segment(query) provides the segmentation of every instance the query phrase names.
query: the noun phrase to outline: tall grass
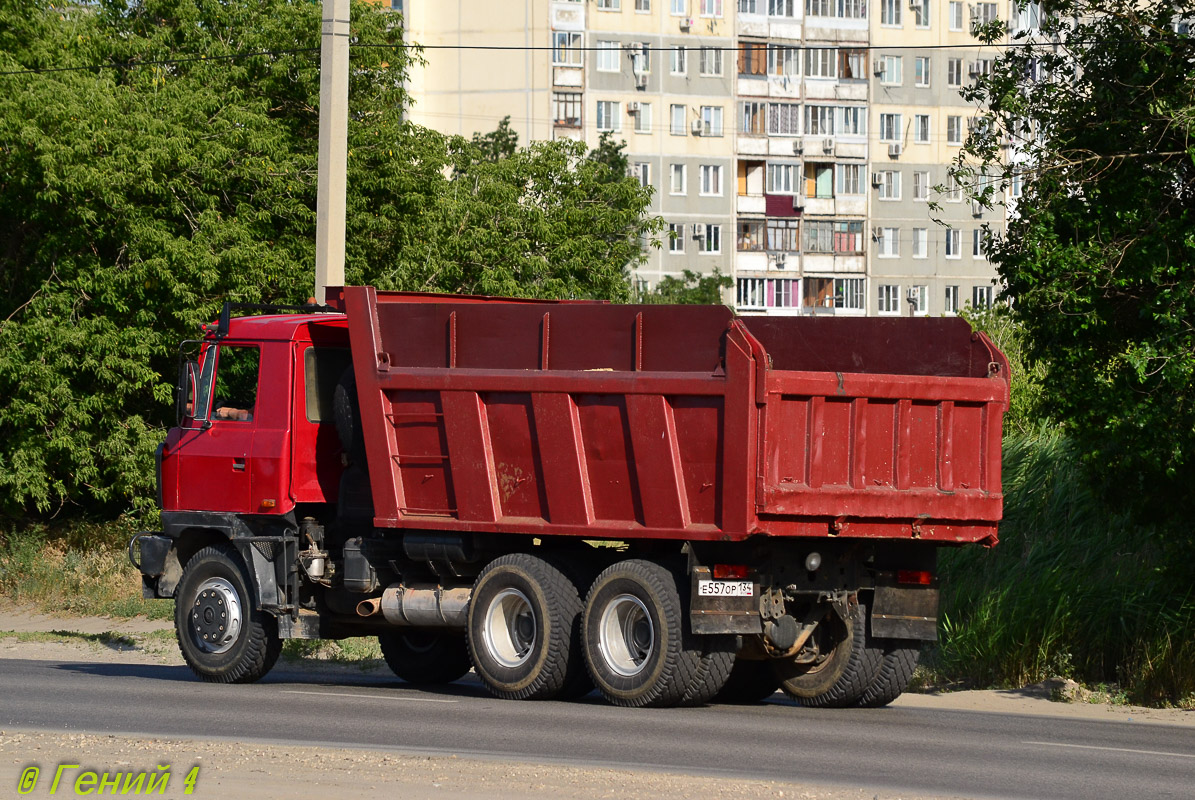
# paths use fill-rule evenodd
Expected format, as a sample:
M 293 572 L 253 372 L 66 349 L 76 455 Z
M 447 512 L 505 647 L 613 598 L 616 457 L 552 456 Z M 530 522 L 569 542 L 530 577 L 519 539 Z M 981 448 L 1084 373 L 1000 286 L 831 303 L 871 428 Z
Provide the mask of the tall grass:
M 934 660 L 943 675 L 987 686 L 1015 687 L 1057 676 L 1098 683 L 1116 682 L 1135 702 L 1189 704 L 1195 701 L 1195 594 L 1187 531 L 1163 531 L 1108 510 L 1093 489 L 1064 437 L 1046 428 L 1006 436 L 1004 462 L 1005 519 L 1000 528 L 1001 543 L 993 550 L 967 548 L 943 553 L 943 636 Z

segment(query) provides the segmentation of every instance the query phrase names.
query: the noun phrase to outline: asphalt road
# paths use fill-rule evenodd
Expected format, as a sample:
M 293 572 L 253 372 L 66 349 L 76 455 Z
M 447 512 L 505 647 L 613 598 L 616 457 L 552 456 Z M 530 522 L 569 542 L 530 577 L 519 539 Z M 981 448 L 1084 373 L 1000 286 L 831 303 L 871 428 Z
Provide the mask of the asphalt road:
M 388 748 L 401 751 L 514 758 L 523 761 L 663 769 L 721 776 L 780 779 L 909 793 L 1031 799 L 1195 798 L 1195 728 L 991 713 L 894 708 L 874 710 L 820 710 L 799 708 L 777 698 L 761 706 L 650 710 L 609 707 L 594 695 L 579 702 L 518 703 L 492 699 L 478 683 L 467 680 L 436 691 L 420 691 L 378 674 L 317 677 L 280 667 L 257 685 L 227 686 L 200 683 L 185 667 L 0 659 L 0 727 L 204 738 L 227 737 L 230 748 L 245 740 Z

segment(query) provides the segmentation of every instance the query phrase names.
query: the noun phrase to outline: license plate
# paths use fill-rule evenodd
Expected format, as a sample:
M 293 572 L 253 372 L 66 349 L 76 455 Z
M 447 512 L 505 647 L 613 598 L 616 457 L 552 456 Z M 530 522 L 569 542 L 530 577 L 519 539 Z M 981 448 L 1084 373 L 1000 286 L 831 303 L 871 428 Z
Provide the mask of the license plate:
M 698 580 L 698 596 L 748 597 L 753 596 L 753 583 L 749 581 L 730 581 Z

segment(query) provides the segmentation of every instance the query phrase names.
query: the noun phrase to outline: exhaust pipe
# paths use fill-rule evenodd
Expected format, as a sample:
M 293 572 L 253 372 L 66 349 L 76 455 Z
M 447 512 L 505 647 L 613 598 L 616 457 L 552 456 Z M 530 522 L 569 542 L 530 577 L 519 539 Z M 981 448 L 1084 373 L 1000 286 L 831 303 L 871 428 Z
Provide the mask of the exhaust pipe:
M 369 617 L 378 613 L 381 604 L 379 598 L 369 598 L 359 602 L 356 608 L 358 615 L 362 617 Z

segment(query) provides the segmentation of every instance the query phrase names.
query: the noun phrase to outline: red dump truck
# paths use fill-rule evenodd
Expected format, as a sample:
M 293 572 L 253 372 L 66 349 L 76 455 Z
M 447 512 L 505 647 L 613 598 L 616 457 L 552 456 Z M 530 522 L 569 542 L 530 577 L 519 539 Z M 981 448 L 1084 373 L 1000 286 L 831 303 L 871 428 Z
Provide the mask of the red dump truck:
M 619 706 L 665 706 L 762 699 L 780 688 L 804 705 L 837 707 L 884 705 L 905 689 L 923 641 L 935 639 L 938 596 L 936 553 L 941 546 L 995 543 L 1001 511 L 1001 421 L 1008 402 L 1008 362 L 987 337 L 955 318 L 735 317 L 728 308 L 537 301 L 397 293 L 350 286 L 334 290 L 320 312 L 233 317 L 228 307 L 180 359 L 179 421 L 157 453 L 161 531 L 139 533 L 129 545 L 148 597 L 175 599 L 178 642 L 189 666 L 204 680 L 247 683 L 269 671 L 285 638 L 377 636 L 386 662 L 404 681 L 453 682 L 472 668 L 492 694 L 509 699 L 569 698 L 596 690 Z

